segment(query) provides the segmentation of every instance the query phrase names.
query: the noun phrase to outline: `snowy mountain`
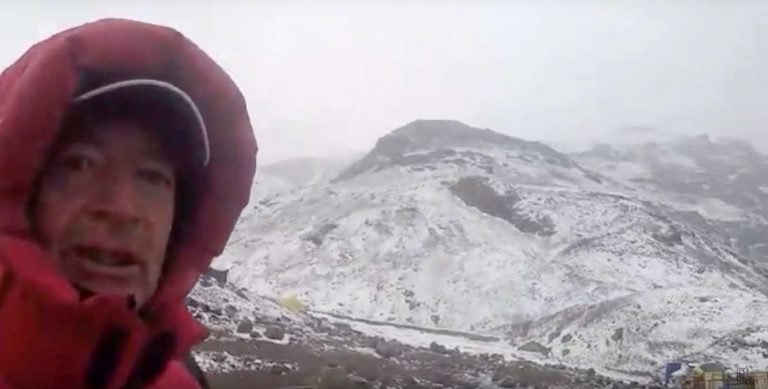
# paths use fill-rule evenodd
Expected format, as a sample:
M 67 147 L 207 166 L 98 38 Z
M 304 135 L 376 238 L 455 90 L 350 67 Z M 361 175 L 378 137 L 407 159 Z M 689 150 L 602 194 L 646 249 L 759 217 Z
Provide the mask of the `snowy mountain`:
M 600 145 L 586 152 L 575 154 L 574 158 L 583 166 L 596 170 L 622 184 L 626 191 L 638 194 L 658 204 L 686 222 L 725 236 L 740 254 L 768 263 L 768 247 L 764 239 L 768 234 L 768 158 L 755 150 L 751 144 L 739 140 L 725 139 L 715 141 L 704 135 L 661 144 L 648 143 L 618 147 L 607 145 Z
M 214 266 L 230 269 L 230 281 L 255 293 L 272 296 L 297 295 L 314 310 L 372 320 L 501 336 L 511 354 L 537 361 L 596 368 L 603 373 L 645 375 L 673 357 L 714 360 L 730 365 L 762 367 L 768 352 L 768 319 L 759 313 L 768 309 L 768 272 L 757 256 L 744 255 L 743 245 L 758 253 L 757 241 L 739 244 L 711 222 L 760 225 L 762 204 L 732 186 L 734 182 L 763 185 L 738 175 L 740 164 L 758 159 L 739 145 L 730 145 L 744 161 L 728 159 L 728 167 L 705 145 L 696 150 L 688 146 L 648 146 L 670 151 L 618 150 L 606 146 L 576 155 L 565 155 L 541 143 L 525 141 L 451 121 L 418 121 L 409 124 L 381 138 L 370 152 L 329 180 L 319 180 L 277 193 L 263 194 L 242 218 L 227 250 Z M 712 182 L 704 192 L 694 186 L 704 178 Z M 715 184 L 718 179 L 734 174 L 731 183 Z
M 303 190 L 304 187 L 317 185 L 327 182 L 334 177 L 357 157 L 357 154 L 334 158 L 304 158 L 292 159 L 258 166 L 259 174 L 254 177 L 254 184 L 252 188 L 249 203 L 242 213 L 241 217 L 246 218 L 257 208 L 261 206 L 270 206 L 276 197 L 280 197 L 287 193 Z
M 361 156 L 353 153 L 353 155 L 331 158 L 302 158 L 286 160 L 258 167 L 260 175 L 278 177 L 295 187 L 308 186 L 326 182 L 339 174 L 338 173 Z

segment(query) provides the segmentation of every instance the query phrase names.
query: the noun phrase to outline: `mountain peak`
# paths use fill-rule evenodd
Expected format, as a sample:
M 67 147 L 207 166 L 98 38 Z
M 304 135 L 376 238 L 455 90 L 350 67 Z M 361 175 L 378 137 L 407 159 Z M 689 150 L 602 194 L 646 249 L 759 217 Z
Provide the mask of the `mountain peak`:
M 339 175 L 338 180 L 349 178 L 367 171 L 379 170 L 388 166 L 401 165 L 405 162 L 412 164 L 419 162 L 433 162 L 462 149 L 503 150 L 532 154 L 537 154 L 551 163 L 569 167 L 572 163 L 568 157 L 542 143 L 522 140 L 487 129 L 476 128 L 455 120 L 428 120 L 420 119 L 396 129 L 379 139 L 373 149 L 361 160 L 351 166 Z M 412 153 L 428 153 L 421 157 L 414 159 L 407 156 Z
M 390 135 L 403 135 L 427 137 L 433 137 L 437 135 L 443 135 L 446 133 L 470 135 L 480 130 L 457 120 L 431 119 L 418 119 L 392 131 Z
M 431 148 L 445 146 L 476 146 L 480 144 L 521 146 L 520 145 L 535 143 L 522 140 L 487 129 L 476 128 L 455 120 L 429 120 L 419 119 L 395 130 L 378 141 L 377 148 L 382 141 L 386 144 L 388 139 L 397 138 L 403 140 L 394 143 L 404 144 L 410 151 L 422 148 Z M 407 139 L 407 142 L 401 141 Z

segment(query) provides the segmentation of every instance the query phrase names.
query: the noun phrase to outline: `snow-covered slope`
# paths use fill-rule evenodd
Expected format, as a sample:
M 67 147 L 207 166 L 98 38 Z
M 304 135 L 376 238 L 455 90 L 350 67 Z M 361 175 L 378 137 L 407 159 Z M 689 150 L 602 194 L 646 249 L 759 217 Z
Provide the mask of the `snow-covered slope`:
M 259 175 L 265 175 L 282 178 L 286 182 L 296 187 L 301 186 L 309 186 L 327 182 L 354 161 L 362 157 L 362 155 L 354 154 L 332 158 L 301 158 L 282 161 L 262 166 L 259 167 Z
M 240 215 L 243 220 L 248 220 L 256 209 L 272 206 L 278 198 L 303 190 L 305 187 L 322 185 L 328 182 L 347 166 L 360 157 L 360 155 L 355 154 L 333 158 L 303 158 L 286 160 L 258 167 L 259 173 L 255 176 L 249 203 Z
M 650 143 L 618 146 L 602 145 L 573 156 L 581 165 L 609 177 L 619 184 L 621 192 L 636 194 L 665 208 L 672 217 L 725 236 L 736 251 L 743 255 L 768 263 L 768 246 L 765 241 L 768 231 L 768 158 L 755 150 L 749 143 L 730 139 L 713 140 L 705 135 L 664 143 Z
M 723 339 L 748 325 L 756 335 L 768 327 L 768 319 L 757 313 L 768 309 L 766 270 L 755 261 L 732 250 L 723 236 L 715 235 L 706 226 L 687 222 L 646 194 L 652 193 L 603 169 L 591 169 L 541 143 L 524 141 L 450 121 L 416 121 L 380 139 L 374 150 L 331 180 L 273 195 L 241 220 L 231 244 L 215 266 L 229 269 L 234 283 L 266 295 L 297 294 L 315 309 L 364 318 L 458 330 L 500 334 L 510 339 L 510 347 L 534 344 L 538 357 L 579 366 L 597 366 L 622 372 L 649 371 L 667 359 L 700 352 L 708 358 L 724 354 Z M 750 363 L 756 353 L 743 348 L 727 362 Z M 690 166 L 690 160 L 670 154 L 664 164 Z M 644 165 L 631 164 L 642 177 Z
M 639 389 L 640 385 L 628 385 L 619 381 L 625 377 L 610 377 L 596 373 L 594 369 L 579 369 L 553 364 L 545 365 L 530 362 L 523 351 L 509 354 L 509 344 L 498 338 L 434 330 L 347 318 L 327 313 L 310 312 L 301 309 L 296 300 L 290 303 L 250 293 L 227 282 L 226 272 L 210 270 L 200 281 L 188 299 L 189 308 L 211 331 L 211 335 L 194 350 L 194 356 L 208 376 L 211 387 L 223 388 L 328 387 L 413 388 L 415 383 L 424 388 L 464 388 L 535 387 L 555 389 L 588 389 L 617 385 L 629 389 Z

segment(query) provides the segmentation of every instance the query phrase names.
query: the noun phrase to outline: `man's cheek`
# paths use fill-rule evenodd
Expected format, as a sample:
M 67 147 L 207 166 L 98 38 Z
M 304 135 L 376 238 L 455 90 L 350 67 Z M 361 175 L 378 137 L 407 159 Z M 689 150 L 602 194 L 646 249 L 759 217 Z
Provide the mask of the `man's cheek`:
M 37 205 L 38 208 L 35 210 L 33 223 L 37 237 L 42 245 L 47 249 L 51 249 L 55 250 L 60 244 L 61 239 L 66 233 L 65 216 L 64 218 L 65 210 L 58 210 L 52 207 L 50 203 L 42 202 Z
M 64 225 L 63 228 L 66 232 L 66 236 L 67 241 L 75 243 L 78 242 L 82 242 L 86 236 L 87 230 L 84 224 L 73 218 L 75 220 L 66 221 L 62 221 Z
M 69 173 L 60 168 L 53 168 L 45 177 L 43 181 L 44 190 L 49 193 L 49 197 L 54 197 L 59 201 L 65 200 L 71 198 L 82 197 L 83 193 L 82 191 L 83 183 L 76 179 Z

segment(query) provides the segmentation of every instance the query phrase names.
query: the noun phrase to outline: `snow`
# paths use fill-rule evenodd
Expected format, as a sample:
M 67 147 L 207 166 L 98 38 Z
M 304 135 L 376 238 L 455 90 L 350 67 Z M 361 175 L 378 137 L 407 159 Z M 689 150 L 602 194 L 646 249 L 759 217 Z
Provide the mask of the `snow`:
M 428 348 L 433 341 L 450 349 L 458 348 L 460 351 L 472 354 L 500 354 L 507 360 L 518 360 L 513 346 L 503 341 L 490 341 L 474 340 L 459 336 L 431 333 L 425 330 L 367 323 L 349 319 L 340 318 L 319 312 L 313 311 L 314 316 L 338 323 L 345 323 L 355 330 L 362 332 L 371 336 L 378 336 L 387 339 L 392 339 L 414 347 Z
M 707 350 L 707 355 L 722 355 L 722 349 L 710 346 L 718 339 L 729 334 L 735 328 L 743 328 L 749 326 L 765 326 L 768 321 L 757 312 L 768 307 L 768 299 L 754 299 L 754 295 L 746 291 L 718 290 L 716 298 L 704 303 L 698 298 L 712 295 L 712 289 L 679 287 L 648 292 L 622 298 L 619 305 L 597 317 L 594 322 L 574 328 L 572 323 L 563 330 L 578 334 L 574 341 L 554 345 L 554 355 L 559 355 L 562 348 L 592 346 L 580 352 L 572 349 L 568 356 L 556 359 L 570 365 L 585 367 L 606 365 L 605 360 L 614 360 L 612 368 L 628 371 L 643 369 L 647 362 L 668 360 L 683 355 Z M 753 367 L 760 367 L 742 356 L 734 355 L 726 362 L 748 364 Z M 622 342 L 608 341 L 616 328 L 623 328 Z M 536 329 L 543 338 L 546 325 Z M 664 309 L 657 309 L 660 303 Z M 559 318 L 550 318 L 553 322 Z
M 415 346 L 428 346 L 432 341 L 469 352 L 501 354 L 509 358 L 523 358 L 593 368 L 615 376 L 630 371 L 650 371 L 669 358 L 696 353 L 730 355 L 724 346 L 713 345 L 743 325 L 768 328 L 767 320 L 755 313 L 768 309 L 764 280 L 711 236 L 691 226 L 674 222 L 658 204 L 698 213 L 712 220 L 738 221 L 744 219 L 744 210 L 718 199 L 659 193 L 654 186 L 636 184 L 636 178 L 650 178 L 650 164 L 699 169 L 691 158 L 667 152 L 644 154 L 639 160 L 590 162 L 586 168 L 599 168 L 600 175 L 575 165 L 559 164 L 530 150 L 517 151 L 486 146 L 455 148 L 457 152 L 471 152 L 485 156 L 465 163 L 430 163 L 432 170 L 396 165 L 334 183 L 321 180 L 263 197 L 272 200 L 243 217 L 225 253 L 215 261 L 217 267 L 230 269 L 230 280 L 252 292 L 275 297 L 295 293 L 316 312 L 328 312 L 381 321 L 496 335 L 504 341 L 486 342 L 407 329 L 348 321 L 362 332 L 396 339 Z M 513 205 L 517 216 L 551 221 L 552 235 L 525 233 L 507 221 L 468 206 L 448 189 L 451 184 L 469 175 L 486 177 L 496 193 L 514 193 L 520 200 Z M 517 346 L 533 340 L 552 349 L 548 357 L 517 351 Z M 756 363 L 758 353 L 735 352 L 730 360 L 745 364 Z M 619 328 L 624 332 L 620 341 L 612 339 Z M 679 232 L 679 241 L 662 239 Z M 605 182 L 589 177 L 608 176 Z M 567 332 L 573 340 L 560 341 Z
M 669 206 L 674 207 L 681 211 L 696 212 L 706 218 L 711 220 L 728 221 L 744 221 L 746 218 L 745 211 L 735 206 L 718 199 L 708 198 L 697 198 L 688 196 L 682 197 L 675 197 L 667 196 L 665 203 Z
M 234 371 L 253 370 L 267 370 L 276 365 L 280 365 L 286 371 L 298 371 L 298 366 L 291 363 L 277 363 L 263 360 L 249 356 L 235 356 L 226 352 L 220 351 L 200 351 L 195 353 L 195 358 L 201 369 L 207 373 L 225 373 Z
M 606 160 L 594 157 L 579 158 L 579 163 L 585 166 L 611 178 L 617 184 L 616 189 L 629 196 L 638 196 L 658 204 L 671 207 L 684 212 L 696 212 L 707 219 L 718 221 L 743 221 L 750 216 L 748 212 L 736 205 L 727 202 L 720 198 L 710 197 L 705 194 L 711 189 L 706 182 L 702 182 L 703 195 L 680 194 L 673 191 L 666 191 L 660 188 L 662 184 L 654 174 L 654 170 L 669 170 L 680 172 L 681 176 L 702 174 L 701 178 L 707 176 L 694 158 L 685 154 L 688 147 L 684 144 L 678 145 L 661 145 L 629 148 L 625 148 L 620 151 L 624 159 L 618 160 Z M 731 180 L 745 170 L 736 168 L 736 172 L 721 178 Z M 762 192 L 764 187 L 757 187 Z M 710 159 L 716 156 L 708 155 Z M 638 148 L 643 151 L 637 153 Z M 727 159 L 729 156 L 720 156 Z
M 697 169 L 698 165 L 697 161 L 689 156 L 671 149 L 663 148 L 655 152 L 644 155 L 644 157 L 648 158 L 653 164 L 668 167 L 672 166 L 680 168 Z
M 597 161 L 587 165 L 590 168 L 595 169 L 615 181 L 623 184 L 630 188 L 636 185 L 642 186 L 642 182 L 652 179 L 652 174 L 649 168 L 635 161 Z

